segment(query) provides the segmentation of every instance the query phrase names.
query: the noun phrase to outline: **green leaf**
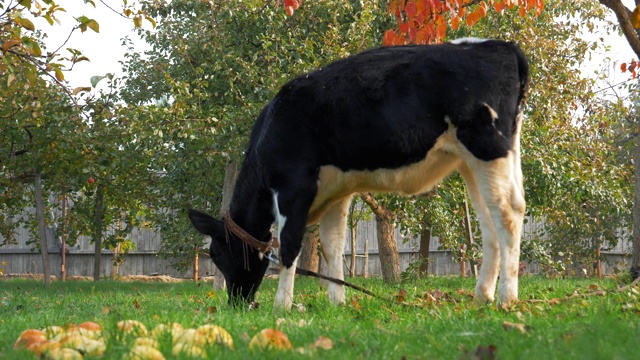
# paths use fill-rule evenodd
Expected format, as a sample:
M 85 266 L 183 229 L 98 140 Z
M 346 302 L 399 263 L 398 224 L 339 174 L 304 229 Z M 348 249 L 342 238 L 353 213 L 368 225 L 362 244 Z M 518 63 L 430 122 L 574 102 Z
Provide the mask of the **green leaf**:
M 152 17 L 148 16 L 146 16 L 145 19 L 151 23 L 154 29 L 156 26 L 156 22 Z
M 30 53 L 31 55 L 36 56 L 41 56 L 42 52 L 38 42 L 33 39 L 33 38 L 26 36 L 22 38 L 22 42 L 23 44 L 27 49 Z
M 107 76 L 94 76 L 90 78 L 91 85 L 95 88 L 100 81 L 106 77 Z
M 17 17 L 15 18 L 14 19 L 15 23 L 26 29 L 31 31 L 35 31 L 35 27 L 33 23 L 28 19 L 26 19 L 21 17 Z
M 57 68 L 54 68 L 55 76 L 58 81 L 64 81 L 65 78 L 63 73 L 61 69 L 59 67 L 55 67 Z
M 30 84 L 35 85 L 37 78 L 37 70 L 35 66 L 33 65 L 29 65 L 31 66 L 27 66 L 24 70 L 23 73 L 25 77 Z
M 94 32 L 99 33 L 99 24 L 93 19 L 86 23 L 86 26 L 93 30 Z
M 22 7 L 23 6 L 29 10 L 31 9 L 31 0 L 20 0 L 19 3 Z
M 16 75 L 12 73 L 8 75 L 7 82 L 7 86 L 8 86 L 16 79 Z
M 94 32 L 99 33 L 99 26 L 98 22 L 83 15 L 74 19 L 79 22 L 78 28 L 80 28 L 81 32 L 85 32 L 88 28 L 92 29 Z

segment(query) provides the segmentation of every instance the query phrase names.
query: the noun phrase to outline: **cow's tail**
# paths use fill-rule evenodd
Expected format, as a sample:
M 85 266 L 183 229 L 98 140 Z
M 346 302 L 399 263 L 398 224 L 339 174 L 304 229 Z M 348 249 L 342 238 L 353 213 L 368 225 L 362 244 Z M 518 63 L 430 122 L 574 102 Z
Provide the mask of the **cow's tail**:
M 517 62 L 520 82 L 520 86 L 518 100 L 518 104 L 517 109 L 518 113 L 523 112 L 529 88 L 529 70 L 530 70 L 528 61 L 524 53 L 519 46 L 513 43 L 513 50 L 515 54 Z

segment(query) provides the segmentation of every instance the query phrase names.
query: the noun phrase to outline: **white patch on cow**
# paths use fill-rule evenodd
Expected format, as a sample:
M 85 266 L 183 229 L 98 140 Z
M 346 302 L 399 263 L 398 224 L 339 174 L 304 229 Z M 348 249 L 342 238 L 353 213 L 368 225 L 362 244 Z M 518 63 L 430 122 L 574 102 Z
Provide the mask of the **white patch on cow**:
M 404 194 L 416 194 L 424 192 L 432 188 L 439 181 L 458 167 L 460 163 L 460 158 L 456 153 L 456 146 L 459 142 L 455 135 L 455 128 L 450 124 L 450 130 L 440 136 L 423 160 L 413 164 L 394 169 L 360 170 L 343 171 L 332 165 L 322 166 L 319 173 L 317 194 L 312 204 L 308 220 L 309 224 L 314 223 L 320 219 L 323 213 L 338 201 L 354 193 L 366 191 L 377 192 L 394 192 Z
M 278 239 L 280 238 L 280 234 L 286 223 L 287 218 L 280 213 L 278 199 L 278 193 L 274 190 L 272 188 L 273 198 L 273 212 L 277 226 L 277 235 Z
M 212 240 L 211 236 L 205 235 L 204 238 L 203 248 L 209 249 L 211 245 Z
M 292 266 L 288 268 L 284 266 L 281 266 L 278 286 L 274 303 L 274 307 L 285 310 L 290 310 L 293 302 L 293 294 L 295 274 L 297 260 L 297 256 Z M 279 207 L 278 194 L 275 190 L 271 189 L 273 194 L 273 212 L 277 226 L 277 236 L 280 240 L 281 233 L 286 223 L 287 218 L 281 214 Z
M 449 129 L 450 129 L 454 126 L 451 121 L 450 117 L 447 115 L 445 115 L 444 118 L 445 123 L 449 125 Z
M 287 311 L 291 309 L 293 302 L 293 294 L 294 284 L 296 265 L 298 258 L 297 256 L 293 263 L 294 265 L 288 268 L 281 266 L 280 270 L 279 281 L 274 303 L 275 307 L 280 309 L 287 310 Z
M 320 219 L 320 236 L 330 271 L 335 273 L 334 277 L 342 278 L 341 258 L 343 254 L 346 209 L 344 199 L 357 192 L 396 192 L 412 194 L 426 191 L 454 170 L 458 169 L 467 183 L 472 201 L 482 228 L 484 257 L 475 293 L 476 301 L 493 301 L 499 274 L 498 295 L 501 304 L 509 305 L 517 301 L 518 273 L 520 242 L 525 205 L 519 156 L 519 120 L 514 136 L 514 147 L 507 156 L 491 161 L 478 160 L 457 138 L 455 127 L 447 116 L 445 120 L 449 125 L 449 129 L 439 137 L 424 159 L 416 163 L 395 169 L 361 170 L 343 171 L 334 166 L 321 166 L 318 181 L 318 190 L 309 214 L 309 224 Z M 334 286 L 329 288 L 329 294 L 332 301 L 339 303 L 344 301 L 344 288 Z
M 498 119 L 498 115 L 496 111 L 487 104 L 488 103 L 483 102 L 482 104 L 486 107 L 493 121 L 497 120 Z
M 456 45 L 482 43 L 488 41 L 488 39 L 477 38 L 473 37 L 464 37 L 466 38 L 462 38 L 451 40 L 449 43 Z
M 505 138 L 504 134 L 497 128 L 495 122 L 498 118 L 498 115 L 496 111 L 487 104 L 488 103 L 483 102 L 482 104 L 487 110 L 492 120 L 492 126 L 495 130 L 499 136 Z

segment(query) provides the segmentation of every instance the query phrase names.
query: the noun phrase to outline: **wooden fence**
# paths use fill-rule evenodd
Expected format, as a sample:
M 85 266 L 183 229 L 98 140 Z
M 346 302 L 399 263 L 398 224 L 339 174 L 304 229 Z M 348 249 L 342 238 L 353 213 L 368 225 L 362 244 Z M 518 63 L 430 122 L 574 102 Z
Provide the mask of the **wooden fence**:
M 169 260 L 161 258 L 158 254 L 161 244 L 161 235 L 150 228 L 133 230 L 130 238 L 136 245 L 136 249 L 125 256 L 124 261 L 119 268 L 119 275 L 167 275 L 175 277 L 192 277 L 192 270 L 180 272 L 172 267 Z M 0 246 L 0 267 L 4 262 L 4 274 L 39 274 L 43 273 L 41 256 L 26 243 L 32 236 L 24 229 L 19 229 L 18 234 L 18 244 Z M 375 220 L 359 223 L 356 235 L 356 275 L 362 275 L 366 262 L 369 275 L 381 275 L 381 266 L 378 255 L 378 245 Z M 67 247 L 66 264 L 67 276 L 92 276 L 94 268 L 94 248 L 87 237 L 81 237 L 75 246 Z M 454 261 L 451 252 L 439 249 L 439 238 L 433 237 L 430 243 L 430 255 L 429 274 L 448 275 L 460 273 L 460 264 Z M 400 256 L 401 270 L 404 271 L 418 258 L 419 238 L 404 238 L 397 229 L 396 235 Z M 621 242 L 617 247 L 604 252 L 606 260 L 603 264 L 603 273 L 610 274 L 617 268 L 625 268 L 628 255 L 630 251 L 630 244 Z M 61 253 L 60 242 L 52 228 L 48 232 L 51 275 L 60 276 Z M 110 250 L 102 250 L 101 271 L 102 277 L 110 277 L 115 272 L 111 261 L 113 254 Z M 200 276 L 212 275 L 214 269 L 211 260 L 207 257 L 201 257 L 199 264 Z M 543 225 L 539 222 L 530 221 L 525 224 L 523 240 L 534 235 Z M 347 239 L 345 251 L 345 273 L 348 273 L 349 258 L 352 251 L 349 231 L 346 232 Z M 536 264 L 529 263 L 526 270 L 529 273 L 537 273 L 542 269 Z M 273 273 L 277 272 L 275 267 L 269 270 Z M 0 236 L 0 244 L 4 241 Z M 367 253 L 365 255 L 365 242 Z

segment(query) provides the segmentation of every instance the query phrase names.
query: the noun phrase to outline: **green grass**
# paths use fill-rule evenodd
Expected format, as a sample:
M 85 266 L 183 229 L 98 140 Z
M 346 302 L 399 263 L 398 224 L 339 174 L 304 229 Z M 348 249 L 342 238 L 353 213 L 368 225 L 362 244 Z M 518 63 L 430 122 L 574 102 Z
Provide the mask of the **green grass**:
M 220 325 L 229 331 L 234 339 L 234 349 L 214 349 L 209 354 L 210 358 L 245 359 L 252 357 L 280 359 L 297 358 L 370 359 L 475 359 L 475 352 L 484 350 L 493 354 L 498 359 L 640 359 L 640 303 L 638 289 L 619 292 L 615 279 L 547 279 L 540 277 L 521 277 L 521 302 L 511 311 L 501 310 L 492 305 L 474 306 L 470 295 L 476 280 L 450 277 L 417 280 L 396 285 L 387 285 L 378 279 L 353 279 L 359 284 L 385 296 L 393 297 L 402 289 L 406 290 L 406 301 L 422 307 L 409 307 L 376 299 L 348 290 L 346 306 L 336 307 L 331 304 L 315 279 L 297 278 L 295 302 L 304 305 L 306 311 L 293 310 L 289 313 L 274 311 L 272 306 L 277 280 L 266 279 L 257 297 L 261 307 L 251 310 L 227 308 L 225 292 L 212 292 L 211 284 L 187 282 L 171 283 L 127 283 L 107 280 L 97 283 L 84 281 L 54 282 L 48 290 L 38 281 L 20 279 L 0 280 L 0 359 L 23 359 L 36 358 L 30 352 L 12 350 L 13 344 L 23 330 L 51 325 L 63 325 L 91 320 L 102 324 L 107 334 L 115 334 L 117 320 L 136 319 L 146 324 L 149 329 L 160 323 L 177 322 L 188 328 L 210 323 Z M 262 329 L 267 327 L 278 328 L 287 334 L 294 347 L 307 349 L 302 353 L 295 351 L 267 351 L 258 354 L 247 349 L 250 338 Z M 121 359 L 127 347 L 111 340 L 104 358 Z M 334 341 L 332 350 L 308 349 L 321 335 Z M 504 321 L 525 325 L 525 332 L 504 326 Z M 430 293 L 438 300 L 429 302 L 425 293 Z M 532 302 L 527 299 L 552 300 L 544 302 Z M 596 290 L 607 294 L 594 296 Z M 571 294 L 583 294 L 568 299 Z

